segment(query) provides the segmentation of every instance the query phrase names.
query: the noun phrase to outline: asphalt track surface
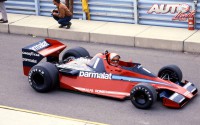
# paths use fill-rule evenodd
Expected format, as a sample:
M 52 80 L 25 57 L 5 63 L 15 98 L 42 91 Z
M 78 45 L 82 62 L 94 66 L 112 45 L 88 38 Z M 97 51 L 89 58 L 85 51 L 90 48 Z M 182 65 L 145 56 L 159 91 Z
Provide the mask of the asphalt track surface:
M 172 109 L 162 106 L 161 102 L 156 102 L 150 110 L 141 110 L 134 107 L 129 100 L 120 101 L 118 100 L 100 97 L 93 96 L 85 94 L 75 93 L 61 90 L 57 90 L 52 92 L 43 94 L 35 92 L 28 84 L 27 77 L 23 76 L 22 69 L 22 61 L 21 48 L 44 38 L 37 37 L 18 35 L 0 33 L 0 98 L 0 105 L 2 105 L 29 110 L 74 118 L 79 119 L 116 125 L 188 125 L 200 125 L 200 96 L 197 96 L 181 109 Z M 177 64 L 182 70 L 184 79 L 189 80 L 195 84 L 200 89 L 200 54 L 193 54 L 189 53 L 175 52 L 156 50 L 136 48 L 112 45 L 101 44 L 60 40 L 62 42 L 68 45 L 69 48 L 77 46 L 81 46 L 87 48 L 91 55 L 94 55 L 99 52 L 103 52 L 106 48 L 111 52 L 116 52 L 120 54 L 123 60 L 129 60 L 131 59 L 135 62 L 140 62 L 145 67 L 156 74 L 161 67 L 170 64 Z

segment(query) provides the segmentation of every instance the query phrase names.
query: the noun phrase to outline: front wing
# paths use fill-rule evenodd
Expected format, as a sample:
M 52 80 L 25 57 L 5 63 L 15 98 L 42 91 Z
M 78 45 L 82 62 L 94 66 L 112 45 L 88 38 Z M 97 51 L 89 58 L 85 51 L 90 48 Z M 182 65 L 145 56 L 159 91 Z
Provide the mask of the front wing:
M 167 106 L 168 107 L 175 108 L 179 108 L 183 107 L 186 103 L 197 95 L 198 90 L 194 85 L 193 83 L 186 81 L 186 84 L 184 84 L 183 89 L 184 87 L 187 91 L 182 95 L 176 92 L 169 96 L 167 96 L 163 97 L 163 105 Z M 189 99 L 188 97 L 189 95 Z

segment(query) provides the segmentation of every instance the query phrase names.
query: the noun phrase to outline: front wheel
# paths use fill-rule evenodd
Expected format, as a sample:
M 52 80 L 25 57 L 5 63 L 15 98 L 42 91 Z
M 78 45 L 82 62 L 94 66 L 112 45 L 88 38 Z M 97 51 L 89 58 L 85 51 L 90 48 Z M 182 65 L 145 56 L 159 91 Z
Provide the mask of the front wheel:
M 151 107 L 153 105 L 157 98 L 157 93 L 154 87 L 153 88 L 150 84 L 144 83 L 140 83 L 135 86 L 134 87 L 131 92 L 130 94 L 130 98 L 133 105 L 138 108 L 141 109 L 147 109 Z
M 177 82 L 181 82 L 182 80 L 182 72 L 180 68 L 178 66 L 174 65 L 170 65 L 166 66 L 160 69 L 158 73 L 158 77 L 160 77 L 162 79 L 170 81 L 176 83 Z

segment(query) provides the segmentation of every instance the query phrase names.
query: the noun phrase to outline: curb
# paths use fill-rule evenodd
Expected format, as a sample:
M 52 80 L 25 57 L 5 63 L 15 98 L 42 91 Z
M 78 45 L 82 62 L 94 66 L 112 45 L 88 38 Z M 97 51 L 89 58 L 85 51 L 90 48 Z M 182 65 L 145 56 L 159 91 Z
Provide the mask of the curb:
M 0 105 L 0 109 L 3 109 L 10 110 L 23 113 L 27 113 L 37 115 L 49 117 L 55 118 L 59 119 L 66 120 L 73 122 L 80 122 L 84 124 L 82 125 L 109 125 L 107 124 L 106 124 L 94 122 L 83 120 L 78 119 L 70 118 L 67 117 L 54 115 L 45 113 L 37 112 L 29 110 L 22 109 L 16 108 L 5 106 Z

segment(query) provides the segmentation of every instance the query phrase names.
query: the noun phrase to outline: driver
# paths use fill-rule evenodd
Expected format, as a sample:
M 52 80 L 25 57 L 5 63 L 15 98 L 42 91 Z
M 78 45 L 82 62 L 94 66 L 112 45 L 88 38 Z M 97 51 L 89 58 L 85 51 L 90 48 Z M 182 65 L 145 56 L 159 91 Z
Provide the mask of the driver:
M 116 53 L 110 53 L 108 56 L 108 63 L 113 66 L 117 66 L 115 67 L 119 66 L 119 64 L 120 56 Z

